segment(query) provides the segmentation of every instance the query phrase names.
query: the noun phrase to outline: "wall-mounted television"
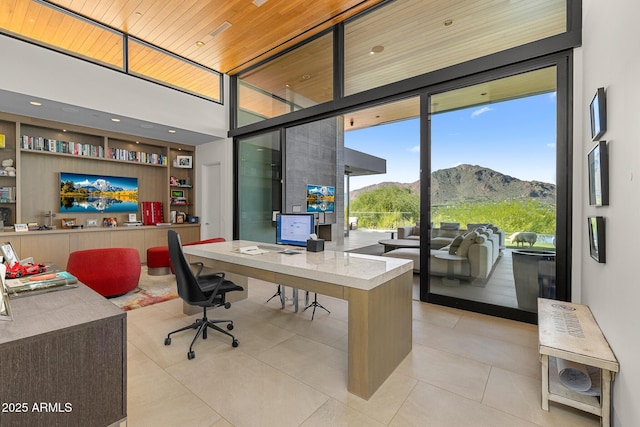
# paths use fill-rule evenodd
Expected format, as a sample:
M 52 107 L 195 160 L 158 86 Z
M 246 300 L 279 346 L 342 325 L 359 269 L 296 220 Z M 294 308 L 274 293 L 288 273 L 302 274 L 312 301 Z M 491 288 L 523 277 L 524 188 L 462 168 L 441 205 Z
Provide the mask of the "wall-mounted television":
M 134 177 L 122 177 L 60 172 L 60 213 L 70 212 L 77 213 L 103 213 L 138 212 L 138 179 Z
M 606 113 L 606 100 L 605 91 L 602 87 L 597 89 L 596 93 L 592 99 L 590 106 L 590 114 L 591 132 L 592 140 L 596 140 L 602 136 L 606 131 L 607 126 Z
M 276 244 L 299 246 L 306 246 L 308 240 L 315 231 L 314 214 L 310 213 L 280 213 L 276 215 Z
M 335 198 L 335 187 L 331 186 L 313 185 L 307 185 L 307 194 L 306 198 L 307 202 L 307 212 L 334 212 Z
M 599 216 L 595 216 L 593 217 L 588 217 L 588 232 L 590 248 L 590 254 L 593 259 L 600 263 L 606 263 L 605 238 L 605 222 L 603 217 Z
M 599 141 L 595 147 L 588 153 L 589 196 L 589 204 L 593 206 L 609 206 L 609 189 L 608 166 L 608 150 L 606 141 Z

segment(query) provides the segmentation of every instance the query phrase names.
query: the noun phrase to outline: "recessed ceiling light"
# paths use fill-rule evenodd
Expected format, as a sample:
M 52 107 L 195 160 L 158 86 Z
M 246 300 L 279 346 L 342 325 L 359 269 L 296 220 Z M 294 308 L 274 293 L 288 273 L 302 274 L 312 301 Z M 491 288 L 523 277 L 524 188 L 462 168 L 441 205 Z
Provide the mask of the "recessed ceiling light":
M 451 26 L 453 24 L 453 20 L 451 19 L 446 19 L 444 22 L 444 26 Z
M 135 141 L 136 144 L 139 144 L 139 141 Z
M 311 78 L 311 76 L 307 74 L 306 74 L 302 76 L 302 80 L 307 80 Z
M 118 118 L 111 118 L 111 121 L 114 122 L 119 122 L 122 121 Z
M 42 103 L 35 101 L 31 101 L 30 104 L 34 106 L 42 106 Z
M 141 124 L 140 127 L 146 129 L 150 129 L 154 127 L 153 125 L 144 123 L 145 124 Z
M 135 12 L 135 16 L 139 18 L 140 17 L 143 15 L 141 12 Z
M 380 53 L 383 51 L 384 51 L 384 46 L 380 45 L 373 46 L 370 52 L 371 55 L 375 54 Z
M 172 133 L 176 133 L 176 130 L 173 129 L 169 129 L 168 132 L 174 134 Z
M 259 7 L 266 3 L 269 0 L 253 0 L 252 2 L 255 6 Z
M 195 42 L 196 46 L 201 47 L 205 45 L 206 44 L 202 41 L 199 40 Z
M 62 129 L 62 132 L 67 132 L 67 130 L 66 129 Z

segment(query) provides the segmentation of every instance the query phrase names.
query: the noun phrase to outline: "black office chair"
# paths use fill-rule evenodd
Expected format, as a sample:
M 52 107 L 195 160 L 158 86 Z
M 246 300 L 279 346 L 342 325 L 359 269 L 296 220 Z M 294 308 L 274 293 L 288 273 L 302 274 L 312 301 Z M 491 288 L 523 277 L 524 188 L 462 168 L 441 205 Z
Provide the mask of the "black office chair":
M 225 301 L 226 293 L 234 291 L 242 291 L 243 288 L 224 278 L 224 273 L 217 273 L 205 275 L 200 274 L 203 268 L 203 263 L 189 263 L 184 255 L 179 234 L 172 230 L 168 230 L 168 245 L 170 258 L 175 272 L 178 294 L 187 304 L 203 307 L 203 317 L 192 324 L 169 333 L 165 339 L 164 344 L 171 345 L 171 335 L 175 333 L 190 329 L 197 329 L 197 332 L 191 343 L 187 356 L 190 361 L 196 356 L 192 348 L 198 337 L 202 334 L 203 339 L 207 339 L 207 329 L 211 328 L 229 336 L 233 339 L 232 346 L 237 347 L 240 343 L 233 335 L 216 325 L 216 323 L 227 323 L 227 330 L 233 330 L 233 320 L 209 320 L 206 313 L 207 307 L 214 307 L 224 306 L 227 310 L 232 305 Z M 191 265 L 196 265 L 200 267 L 194 275 Z

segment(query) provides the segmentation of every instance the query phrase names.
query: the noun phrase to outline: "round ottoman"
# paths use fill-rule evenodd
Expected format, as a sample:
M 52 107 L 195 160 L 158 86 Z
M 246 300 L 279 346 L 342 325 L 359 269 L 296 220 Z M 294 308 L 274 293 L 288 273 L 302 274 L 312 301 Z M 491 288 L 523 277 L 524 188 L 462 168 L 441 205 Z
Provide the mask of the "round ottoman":
M 158 246 L 156 247 L 152 247 L 147 249 L 147 260 L 148 274 L 154 276 L 165 275 L 170 274 L 170 259 L 169 255 L 168 246 Z
M 131 248 L 102 248 L 77 251 L 70 253 L 67 265 L 67 271 L 77 277 L 78 280 L 102 295 L 106 297 L 113 297 L 125 294 L 137 287 L 141 272 L 141 264 L 138 250 Z

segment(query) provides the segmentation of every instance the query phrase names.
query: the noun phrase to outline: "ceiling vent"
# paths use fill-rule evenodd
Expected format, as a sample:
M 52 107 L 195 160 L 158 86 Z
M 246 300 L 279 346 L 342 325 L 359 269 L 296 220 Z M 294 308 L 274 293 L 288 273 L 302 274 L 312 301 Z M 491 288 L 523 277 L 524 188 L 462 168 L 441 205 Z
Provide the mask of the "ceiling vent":
M 218 35 L 233 25 L 230 22 L 226 21 L 223 22 L 223 23 L 212 32 L 210 34 L 211 37 L 214 37 Z

